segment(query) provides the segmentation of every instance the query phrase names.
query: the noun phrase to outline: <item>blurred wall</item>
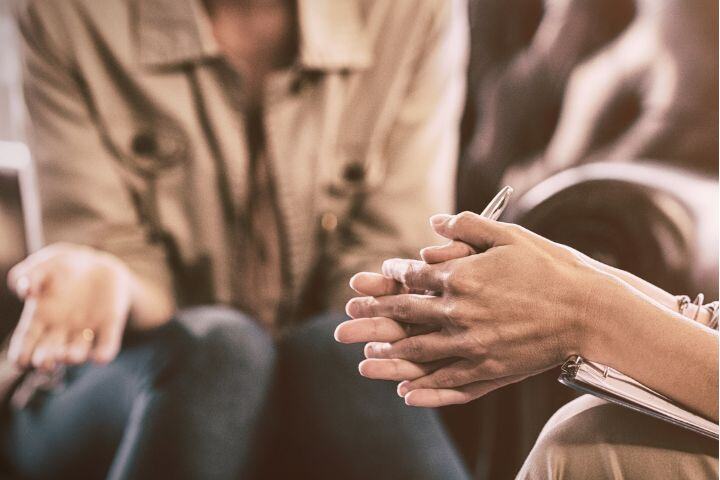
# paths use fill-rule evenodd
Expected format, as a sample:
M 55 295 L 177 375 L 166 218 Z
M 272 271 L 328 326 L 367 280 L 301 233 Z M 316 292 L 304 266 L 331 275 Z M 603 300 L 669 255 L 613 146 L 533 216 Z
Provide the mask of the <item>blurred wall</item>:
M 11 0 L 0 0 L 0 140 L 22 140 L 24 136 L 24 110 L 20 80 L 20 64 L 17 37 L 14 22 L 10 14 L 11 8 Z

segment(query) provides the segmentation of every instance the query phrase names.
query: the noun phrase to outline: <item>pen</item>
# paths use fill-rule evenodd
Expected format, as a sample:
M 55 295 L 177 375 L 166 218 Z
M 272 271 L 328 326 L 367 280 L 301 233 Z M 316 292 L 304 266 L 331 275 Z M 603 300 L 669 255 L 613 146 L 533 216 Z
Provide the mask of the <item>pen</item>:
M 514 191 L 512 187 L 508 186 L 504 186 L 489 203 L 481 213 L 479 216 L 493 220 L 497 220 L 503 212 L 507 206 L 510 198 Z M 428 291 L 424 291 L 425 295 L 438 296 L 439 292 Z M 470 246 L 472 254 L 477 253 L 474 247 Z
M 496 195 L 485 208 L 479 216 L 493 220 L 497 220 L 503 212 L 507 206 L 510 198 L 514 191 L 512 187 L 508 186 L 504 186 Z

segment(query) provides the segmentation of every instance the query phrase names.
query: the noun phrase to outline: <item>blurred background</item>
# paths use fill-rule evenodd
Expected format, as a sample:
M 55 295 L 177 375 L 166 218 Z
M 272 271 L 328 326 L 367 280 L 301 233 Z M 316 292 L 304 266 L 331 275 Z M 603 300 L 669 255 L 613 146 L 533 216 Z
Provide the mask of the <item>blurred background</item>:
M 707 302 L 718 298 L 718 0 L 469 0 L 472 50 L 468 76 L 469 84 L 459 163 L 457 209 L 480 211 L 502 184 L 510 184 L 518 191 L 504 220 L 519 222 L 548 237 L 573 246 L 605 262 L 627 269 L 675 293 L 705 293 Z M 446 409 L 445 416 L 463 452 L 479 478 L 512 478 L 548 417 L 574 394 L 557 383 L 555 370 L 491 394 L 473 404 Z M 9 2 L 0 1 L 0 140 L 23 140 L 23 111 L 14 26 L 9 18 Z
M 24 136 L 23 130 L 24 115 L 20 81 L 20 62 L 18 52 L 18 46 L 14 22 L 11 17 L 10 2 L 0 1 L 0 43 L 1 47 L 0 58 L 0 140 L 22 140 Z

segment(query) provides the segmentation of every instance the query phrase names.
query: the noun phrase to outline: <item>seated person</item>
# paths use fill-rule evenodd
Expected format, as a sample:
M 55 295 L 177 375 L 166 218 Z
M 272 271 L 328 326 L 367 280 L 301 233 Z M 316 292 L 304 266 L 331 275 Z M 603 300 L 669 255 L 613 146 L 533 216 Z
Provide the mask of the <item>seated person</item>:
M 558 366 L 574 354 L 613 367 L 707 419 L 718 422 L 718 333 L 706 325 L 716 314 L 716 304 L 688 314 L 701 321 L 694 321 L 679 313 L 676 297 L 626 272 L 606 266 L 564 246 L 549 241 L 518 226 L 492 221 L 467 212 L 455 216 L 437 215 L 430 219 L 435 231 L 452 241 L 445 246 L 424 248 L 421 253 L 423 261 L 394 259 L 384 262 L 383 274 L 359 273 L 350 281 L 353 288 L 366 297 L 353 298 L 345 308 L 352 319 L 336 328 L 336 339 L 344 343 L 367 342 L 360 372 L 368 378 L 400 381 L 398 392 L 408 405 L 431 407 L 467 402 L 498 388 Z M 548 422 L 519 474 L 519 478 L 718 478 L 717 442 L 672 425 L 586 395 L 565 406 Z
M 38 166 L 48 246 L 11 270 L 9 284 L 28 303 L 10 343 L 9 358 L 22 368 L 33 369 L 4 405 L 0 423 L 0 457 L 6 467 L 22 478 L 203 479 L 248 478 L 254 462 L 290 470 L 281 477 L 466 479 L 465 470 L 434 413 L 406 410 L 391 388 L 350 375 L 363 354 L 337 346 L 330 336 L 350 295 L 346 280 L 355 270 L 376 268 L 390 255 L 408 255 L 431 239 L 419 221 L 434 210 L 449 206 L 465 72 L 466 26 L 463 2 L 358 0 L 75 0 L 63 2 L 24 0 L 18 14 L 23 46 L 25 94 L 31 123 L 32 149 Z M 68 369 L 45 382 L 36 371 L 57 372 Z M 263 460 L 260 449 L 268 440 L 272 460 Z

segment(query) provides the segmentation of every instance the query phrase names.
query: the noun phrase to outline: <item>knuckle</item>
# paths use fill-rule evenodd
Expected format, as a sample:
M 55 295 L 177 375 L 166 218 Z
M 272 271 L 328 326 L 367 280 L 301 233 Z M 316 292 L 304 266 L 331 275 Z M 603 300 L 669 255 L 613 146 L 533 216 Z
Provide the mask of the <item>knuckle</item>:
M 516 224 L 511 223 L 505 225 L 505 229 L 509 237 L 517 241 L 526 239 L 529 235 L 529 231 L 523 227 Z
M 490 352 L 490 346 L 493 342 L 487 339 L 487 332 L 484 328 L 481 332 L 476 332 L 468 333 L 462 336 L 459 347 L 461 351 L 465 352 L 467 356 L 476 362 L 486 359 Z
M 395 319 L 405 320 L 409 318 L 411 313 L 411 307 L 408 301 L 404 299 L 397 299 L 393 304 L 392 308 L 392 312 Z
M 456 375 L 452 372 L 445 370 L 440 370 L 436 372 L 435 378 L 435 382 L 439 388 L 446 388 L 454 386 L 456 379 Z
M 411 287 L 416 285 L 422 281 L 424 269 L 419 263 L 412 262 L 408 262 L 405 269 L 404 276 L 403 280 L 406 285 Z
M 523 229 L 523 228 L 516 224 L 510 223 L 509 223 L 504 226 L 504 228 L 508 234 L 512 236 L 517 237 L 521 236 Z
M 461 268 L 454 267 L 446 270 L 443 277 L 445 289 L 452 293 L 462 293 L 468 291 L 468 284 L 471 280 L 470 276 Z
M 376 306 L 377 301 L 371 297 L 363 297 L 350 300 L 351 306 L 350 310 L 355 318 L 367 316 L 376 316 L 377 304 Z
M 482 367 L 487 377 L 492 378 L 496 378 L 505 374 L 504 369 L 501 362 L 496 361 L 498 360 L 487 358 L 486 356 L 486 360 L 483 362 Z
M 445 301 L 442 308 L 444 317 L 448 323 L 455 325 L 461 323 L 463 319 L 463 312 L 461 307 L 459 303 L 455 301 Z
M 108 363 L 112 361 L 116 357 L 119 352 L 119 346 L 112 345 L 108 345 L 102 347 L 95 350 L 92 355 L 94 360 L 99 363 Z
M 467 211 L 463 211 L 456 215 L 456 218 L 458 221 L 465 222 L 474 218 L 475 214 L 472 212 L 465 210 Z
M 414 338 L 410 338 L 405 341 L 400 349 L 399 353 L 412 358 L 416 358 L 422 355 L 422 347 L 418 341 Z
M 475 217 L 475 214 L 469 211 L 463 211 L 456 215 L 454 224 L 457 227 L 463 228 L 471 224 Z
M 457 288 L 458 279 L 457 276 L 457 271 L 453 269 L 446 269 L 443 273 L 443 285 L 447 291 L 455 291 Z
M 487 344 L 483 341 L 475 339 L 471 339 L 467 338 L 463 350 L 469 353 L 469 355 L 473 360 L 477 361 L 481 361 L 487 358 L 489 351 Z

